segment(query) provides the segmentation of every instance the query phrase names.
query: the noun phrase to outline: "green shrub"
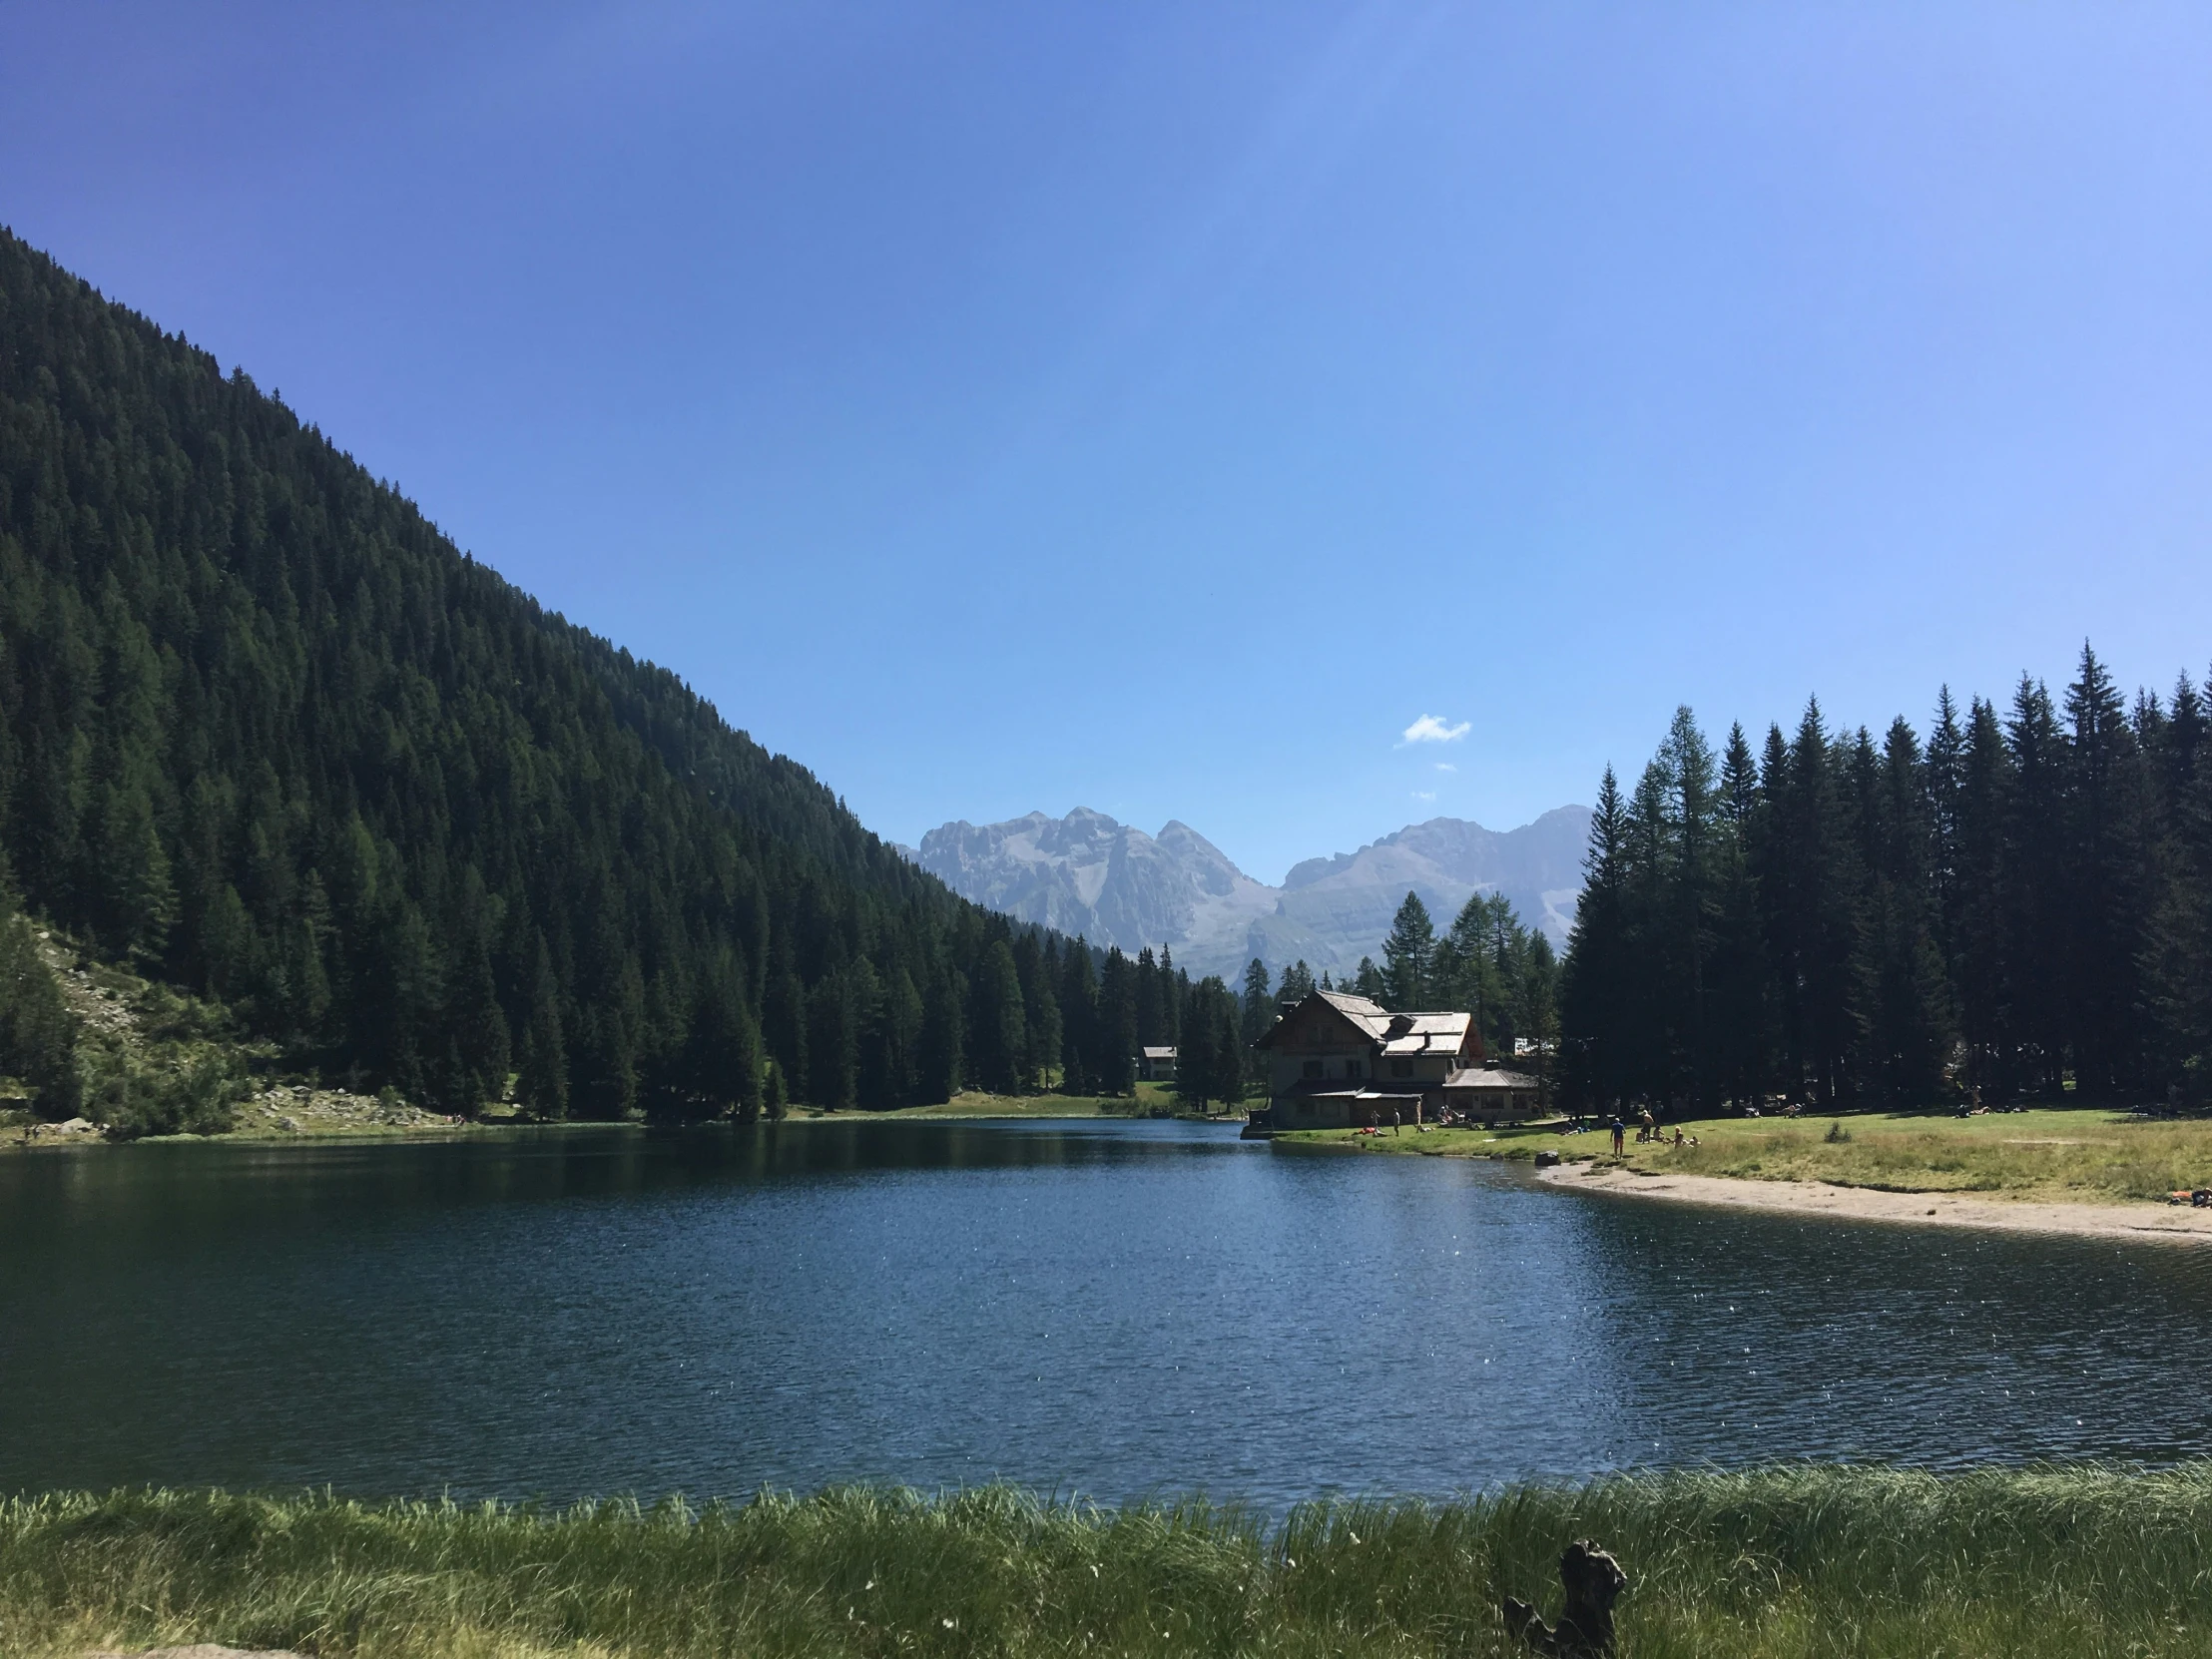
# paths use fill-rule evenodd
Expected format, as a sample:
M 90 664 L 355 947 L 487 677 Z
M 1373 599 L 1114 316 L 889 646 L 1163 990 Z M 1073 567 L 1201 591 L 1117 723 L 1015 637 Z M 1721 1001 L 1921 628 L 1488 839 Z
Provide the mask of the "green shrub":
M 119 1054 L 106 1057 L 95 1078 L 88 1110 L 116 1138 L 133 1139 L 151 1135 L 224 1133 L 234 1125 L 236 1106 L 245 1093 L 244 1084 L 222 1052 L 210 1050 L 182 1062 L 165 1063 Z
M 0 887 L 0 1075 L 20 1080 L 37 1115 L 54 1121 L 71 1116 L 81 1108 L 81 1083 L 77 1056 L 78 1026 L 51 968 L 41 956 L 33 927 Z

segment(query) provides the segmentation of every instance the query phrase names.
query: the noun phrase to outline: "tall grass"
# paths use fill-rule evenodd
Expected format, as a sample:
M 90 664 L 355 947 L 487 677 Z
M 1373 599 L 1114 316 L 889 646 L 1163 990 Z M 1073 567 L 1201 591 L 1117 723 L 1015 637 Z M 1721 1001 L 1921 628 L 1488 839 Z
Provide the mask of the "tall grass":
M 2212 1655 L 2212 1464 L 2154 1474 L 2095 1468 L 1957 1475 L 1821 1466 L 1624 1476 L 1577 1486 L 1518 1486 L 1455 1503 L 1315 1503 L 1269 1525 L 1251 1512 L 1194 1502 L 1100 1511 L 988 1487 L 933 1499 L 898 1490 L 846 1489 L 703 1509 L 614 1503 L 557 1510 L 164 1492 L 52 1495 L 0 1504 L 0 1653 L 43 1659 L 111 1646 L 206 1640 L 337 1656 L 481 1659 L 571 1655 L 1433 1655 L 1462 1659 L 1509 1652 L 1492 1610 L 1504 1592 L 1556 1605 L 1556 1553 L 1569 1538 L 1592 1535 L 1619 1553 L 1634 1581 L 1620 1608 L 1622 1655 Z

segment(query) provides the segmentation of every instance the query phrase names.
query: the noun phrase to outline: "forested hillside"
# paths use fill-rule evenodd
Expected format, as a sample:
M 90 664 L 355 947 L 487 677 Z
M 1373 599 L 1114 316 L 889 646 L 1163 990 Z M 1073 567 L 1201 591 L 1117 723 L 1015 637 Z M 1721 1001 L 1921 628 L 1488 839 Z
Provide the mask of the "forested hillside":
M 1757 755 L 1738 725 L 1717 758 L 1686 708 L 1629 795 L 1606 772 L 1592 829 L 1587 883 L 1564 969 L 1562 1020 L 1568 1081 L 1589 1102 L 1639 1095 L 1706 1106 L 1780 1092 L 1810 1103 L 2040 1099 L 2202 1103 L 2212 1091 L 2212 765 L 2207 765 L 2205 699 L 2184 674 L 2168 698 L 2138 692 L 2131 708 L 2088 647 L 2061 699 L 2024 676 L 2005 711 L 1977 697 L 1961 712 L 1944 691 L 1926 741 L 1900 716 L 1879 741 L 1868 729 L 1832 734 L 1812 704 L 1791 736 L 1771 726 Z
M 25 908 L 230 1009 L 245 1028 L 304 1063 L 462 1113 L 507 1093 L 544 1115 L 749 1113 L 790 1093 L 831 1105 L 941 1099 L 969 1073 L 1006 1085 L 1095 1040 L 1096 1011 L 1053 1007 L 1064 957 L 1090 960 L 963 901 L 879 842 L 807 770 L 752 743 L 674 677 L 569 624 L 459 552 L 415 509 L 275 399 L 0 232 L 0 878 Z M 0 906 L 0 1070 L 31 1080 L 49 1113 L 71 1104 L 52 998 L 22 988 L 38 974 L 26 924 Z

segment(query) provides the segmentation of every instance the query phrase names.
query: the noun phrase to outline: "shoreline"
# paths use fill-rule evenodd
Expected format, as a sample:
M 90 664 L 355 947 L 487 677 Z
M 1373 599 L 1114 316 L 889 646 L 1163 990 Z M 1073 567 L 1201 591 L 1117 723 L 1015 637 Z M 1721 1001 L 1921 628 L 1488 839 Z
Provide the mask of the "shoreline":
M 918 1123 L 1172 1121 L 1226 1124 L 1243 1120 L 1227 1116 L 1207 1117 L 1133 1109 L 1106 1110 L 1092 1097 L 972 1097 L 965 1105 L 957 1102 L 869 1111 L 796 1107 L 779 1120 L 764 1116 L 747 1125 L 726 1118 L 680 1123 L 635 1119 L 546 1119 L 483 1117 L 451 1121 L 377 1122 L 318 1122 L 288 1131 L 264 1121 L 217 1133 L 183 1133 L 118 1139 L 86 1121 L 77 1129 L 47 1122 L 35 1138 L 26 1138 L 27 1124 L 0 1128 L 0 1155 L 46 1153 L 95 1148 L 189 1144 L 276 1147 L 481 1139 L 548 1130 L 575 1131 L 653 1130 L 663 1132 L 895 1122 Z
M 1587 1163 L 1564 1163 L 1535 1172 L 1535 1181 L 1554 1190 L 1719 1208 L 1919 1226 L 2143 1241 L 2186 1246 L 2212 1244 L 2212 1210 L 2150 1204 L 2121 1204 L 1901 1192 L 1808 1181 L 1775 1181 L 1682 1174 L 1646 1173 L 1622 1168 L 1598 1169 Z

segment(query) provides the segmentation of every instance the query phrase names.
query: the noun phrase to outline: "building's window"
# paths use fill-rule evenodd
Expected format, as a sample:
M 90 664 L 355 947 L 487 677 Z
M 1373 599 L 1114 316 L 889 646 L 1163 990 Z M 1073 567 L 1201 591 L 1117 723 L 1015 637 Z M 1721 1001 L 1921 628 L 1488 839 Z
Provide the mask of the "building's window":
M 1323 1077 L 1324 1071 L 1323 1063 L 1318 1060 L 1311 1060 L 1304 1063 L 1303 1068 L 1303 1076 L 1308 1079 L 1319 1079 Z
M 1345 1076 L 1349 1079 L 1357 1079 L 1363 1077 L 1363 1063 L 1359 1060 L 1353 1059 L 1346 1062 Z
M 1391 1064 L 1391 1075 L 1396 1078 L 1410 1078 L 1413 1074 L 1413 1062 L 1409 1059 L 1392 1059 Z

